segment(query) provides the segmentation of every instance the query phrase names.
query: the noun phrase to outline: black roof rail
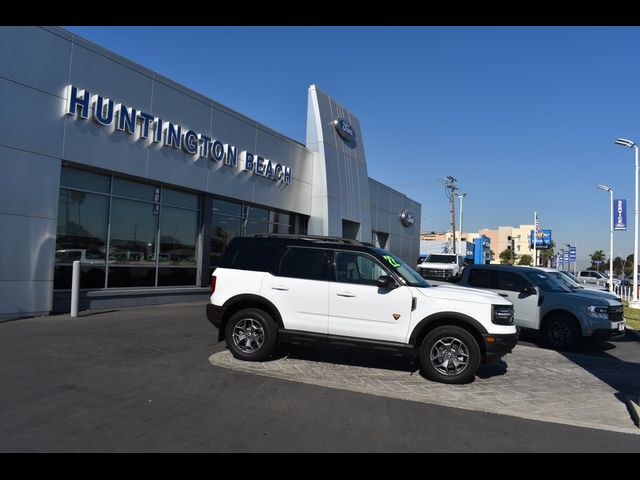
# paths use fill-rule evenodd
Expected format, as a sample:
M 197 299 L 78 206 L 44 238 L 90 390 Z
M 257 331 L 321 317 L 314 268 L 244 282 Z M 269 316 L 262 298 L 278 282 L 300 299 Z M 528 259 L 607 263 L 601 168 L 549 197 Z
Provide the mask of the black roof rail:
M 254 234 L 253 237 L 266 238 L 273 238 L 296 239 L 330 243 L 341 243 L 358 246 L 370 246 L 370 244 L 361 242 L 357 240 L 353 239 L 337 237 L 313 235 L 291 234 Z

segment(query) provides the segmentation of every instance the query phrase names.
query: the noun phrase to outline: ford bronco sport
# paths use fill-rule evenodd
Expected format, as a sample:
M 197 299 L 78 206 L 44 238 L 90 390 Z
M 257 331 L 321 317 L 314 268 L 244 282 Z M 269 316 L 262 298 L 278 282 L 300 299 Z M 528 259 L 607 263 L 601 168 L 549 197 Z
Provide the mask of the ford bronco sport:
M 513 305 L 495 293 L 452 286 L 431 286 L 411 268 L 389 252 L 355 240 L 326 237 L 283 235 L 257 235 L 253 237 L 236 237 L 231 241 L 211 278 L 212 295 L 206 307 L 207 318 L 219 331 L 218 341 L 224 340 L 235 358 L 250 361 L 262 361 L 271 356 L 280 342 L 326 342 L 401 350 L 417 359 L 424 375 L 430 379 L 445 383 L 465 383 L 473 379 L 480 364 L 499 358 L 511 351 L 517 343 L 518 331 L 513 322 Z

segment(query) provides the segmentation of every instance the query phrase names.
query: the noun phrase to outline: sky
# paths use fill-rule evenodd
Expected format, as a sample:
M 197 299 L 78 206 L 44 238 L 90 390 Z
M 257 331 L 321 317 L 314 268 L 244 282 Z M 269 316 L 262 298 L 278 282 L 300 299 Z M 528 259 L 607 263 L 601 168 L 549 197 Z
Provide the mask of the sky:
M 595 188 L 598 183 L 612 187 L 615 198 L 627 199 L 627 231 L 614 233 L 614 257 L 633 254 L 634 149 L 613 144 L 618 136 L 640 142 L 640 27 L 459 27 L 447 26 L 425 27 L 274 27 L 133 27 L 73 27 L 65 28 L 192 89 L 301 143 L 305 143 L 308 86 L 314 84 L 359 117 L 369 176 L 396 189 L 422 204 L 421 231 L 445 231 L 449 229 L 449 206 L 442 178 L 453 175 L 461 192 L 468 194 L 463 203 L 463 231 L 532 223 L 536 210 L 541 228 L 551 229 L 556 246 L 577 245 L 578 267 L 587 266 L 588 254 L 601 249 L 609 256 L 610 194 Z

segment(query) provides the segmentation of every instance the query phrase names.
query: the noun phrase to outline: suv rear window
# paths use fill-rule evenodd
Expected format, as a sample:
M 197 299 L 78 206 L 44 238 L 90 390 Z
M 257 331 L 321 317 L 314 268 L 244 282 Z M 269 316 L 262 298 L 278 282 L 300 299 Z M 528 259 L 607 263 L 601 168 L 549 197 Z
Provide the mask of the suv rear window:
M 291 247 L 285 254 L 281 261 L 277 270 L 276 274 L 280 276 L 313 280 L 322 280 L 329 281 L 330 277 L 330 269 L 333 256 L 331 251 L 322 249 L 298 247 Z
M 219 267 L 244 270 L 261 271 L 265 272 L 271 270 L 274 264 L 281 254 L 285 247 L 282 243 L 277 244 L 267 239 L 257 239 L 240 237 L 236 237 L 229 244 L 220 262 Z

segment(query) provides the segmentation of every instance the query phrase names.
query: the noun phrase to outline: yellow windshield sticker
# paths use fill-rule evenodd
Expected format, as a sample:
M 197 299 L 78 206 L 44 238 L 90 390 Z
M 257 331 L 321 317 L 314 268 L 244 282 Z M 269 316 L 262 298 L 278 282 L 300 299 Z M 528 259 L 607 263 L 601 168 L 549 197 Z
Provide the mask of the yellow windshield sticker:
M 392 267 L 397 268 L 401 266 L 393 257 L 389 255 L 386 255 L 383 257 Z

